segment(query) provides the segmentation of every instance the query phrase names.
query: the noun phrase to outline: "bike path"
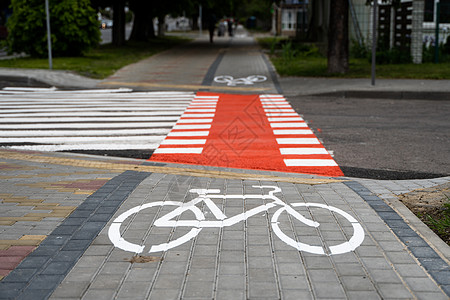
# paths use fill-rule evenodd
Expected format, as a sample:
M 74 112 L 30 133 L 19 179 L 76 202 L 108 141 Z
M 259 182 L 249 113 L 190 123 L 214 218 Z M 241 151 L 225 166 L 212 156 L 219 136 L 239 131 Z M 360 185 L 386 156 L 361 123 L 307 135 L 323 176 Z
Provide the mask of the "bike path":
M 113 75 L 98 83 L 98 87 L 112 86 L 117 87 L 131 87 L 136 89 L 153 90 L 169 90 L 209 91 L 223 91 L 233 93 L 276 93 L 281 91 L 278 84 L 278 80 L 272 65 L 263 53 L 253 37 L 249 36 L 243 27 L 239 27 L 234 37 L 215 37 L 214 43 L 210 44 L 208 35 L 200 36 L 190 43 L 163 52 L 120 69 Z M 227 82 L 218 82 L 214 79 L 222 76 L 226 76 L 239 81 Z M 261 76 L 266 79 L 261 81 L 242 80 L 257 75 Z
M 150 161 L 185 163 L 199 165 L 293 172 L 329 176 L 343 176 L 342 172 L 332 157 L 310 129 L 307 124 L 295 111 L 282 95 L 276 94 L 254 95 L 243 95 L 208 93 L 198 93 L 189 106 L 168 135 L 151 157 Z
M 380 190 L 396 192 L 448 182 L 449 178 L 431 180 L 399 181 L 390 185 L 368 180 L 330 180 L 318 176 L 232 169 L 158 164 L 133 160 L 111 160 L 79 155 L 8 151 L 0 156 L 8 168 L 1 169 L 12 178 L 2 186 L 9 185 L 12 190 L 23 187 L 13 200 L 27 191 L 48 199 L 61 199 L 63 195 L 76 197 L 74 186 L 81 185 L 80 177 L 111 178 L 102 186 L 83 183 L 92 190 L 91 194 L 79 194 L 80 200 L 71 202 L 76 207 L 70 215 L 61 219 L 47 218 L 47 236 L 25 260 L 0 282 L 0 298 L 35 299 L 112 299 L 292 299 L 359 299 L 366 297 L 377 299 L 447 299 L 449 294 L 449 266 L 443 251 L 430 244 L 428 238 L 419 235 L 408 225 L 409 221 L 376 195 Z M 165 220 L 178 222 L 179 226 L 161 226 L 157 221 L 185 203 L 197 198 L 201 189 L 215 190 L 210 193 L 224 197 L 211 197 L 212 205 L 207 199 L 189 206 L 179 215 L 173 214 Z M 114 223 L 119 225 L 123 240 L 145 247 L 138 255 L 115 246 L 108 233 Z M 348 248 L 340 254 L 333 254 L 332 247 L 350 241 L 356 232 L 352 217 L 362 226 L 364 238 L 353 243 L 354 250 Z M 267 197 L 272 189 L 275 196 L 287 206 L 295 208 L 303 217 L 321 223 L 318 227 L 306 224 L 280 204 L 272 207 L 273 198 Z M 15 228 L 16 234 L 29 232 L 28 221 L 20 220 Z M 152 245 L 160 245 L 176 240 L 181 242 L 149 254 Z M 51 174 L 38 177 L 47 184 L 36 185 L 34 177 L 18 177 L 33 174 Z M 188 240 L 178 240 L 196 228 L 198 232 Z M 288 240 L 310 246 L 298 250 Z M 122 220 L 116 218 L 131 210 L 135 211 Z M 194 228 L 185 225 L 193 220 L 200 221 Z M 11 213 L 21 207 L 9 205 Z M 310 250 L 322 248 L 324 255 Z M 36 233 L 43 228 L 33 223 Z M 238 223 L 235 216 L 244 216 Z M 2 200 L 2 212 L 7 207 Z M 166 204 L 149 206 L 149 203 Z

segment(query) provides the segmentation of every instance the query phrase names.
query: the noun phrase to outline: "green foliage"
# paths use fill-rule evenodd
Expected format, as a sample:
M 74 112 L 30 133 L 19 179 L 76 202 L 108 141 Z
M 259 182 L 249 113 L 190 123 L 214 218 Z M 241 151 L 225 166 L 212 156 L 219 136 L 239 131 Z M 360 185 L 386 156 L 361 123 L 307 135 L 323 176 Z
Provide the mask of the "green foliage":
M 386 50 L 377 51 L 376 56 L 376 63 L 381 65 L 384 64 L 405 64 L 410 63 L 412 62 L 412 58 L 409 50 L 402 50 L 399 48 L 394 47 L 394 48 Z
M 438 213 L 433 216 L 426 214 L 423 216 L 418 216 L 423 218 L 425 223 L 448 244 L 450 243 L 450 201 L 443 204 L 441 209 Z
M 450 37 L 448 37 L 446 43 L 447 44 L 440 44 L 439 51 L 439 62 L 450 62 Z M 423 49 L 423 62 L 430 62 L 430 63 L 435 61 L 435 47 L 433 46 L 426 47 L 424 44 Z
M 100 34 L 96 11 L 90 5 L 90 0 L 49 0 L 51 27 L 52 48 L 53 56 L 78 56 L 98 45 L 100 41 Z M 34 57 L 43 57 L 47 56 L 47 33 L 46 24 L 45 1 L 41 0 L 11 0 L 11 6 L 14 12 L 8 21 L 9 34 L 7 40 L 9 52 L 24 52 Z
M 350 51 L 351 56 L 355 58 L 368 58 L 370 55 L 369 51 L 367 47 L 364 42 L 360 45 L 356 40 L 353 40 L 352 43 Z
M 82 57 L 58 57 L 53 59 L 53 68 L 56 70 L 69 70 L 88 77 L 102 79 L 112 74 L 124 66 L 131 64 L 172 47 L 186 42 L 190 40 L 176 37 L 165 37 L 163 38 L 156 38 L 146 42 L 135 42 L 129 41 L 125 45 L 118 47 L 111 44 L 102 45 L 87 52 Z M 0 60 L 0 67 L 15 68 L 37 68 L 44 69 L 48 68 L 48 60 L 45 58 L 20 58 L 4 60 Z

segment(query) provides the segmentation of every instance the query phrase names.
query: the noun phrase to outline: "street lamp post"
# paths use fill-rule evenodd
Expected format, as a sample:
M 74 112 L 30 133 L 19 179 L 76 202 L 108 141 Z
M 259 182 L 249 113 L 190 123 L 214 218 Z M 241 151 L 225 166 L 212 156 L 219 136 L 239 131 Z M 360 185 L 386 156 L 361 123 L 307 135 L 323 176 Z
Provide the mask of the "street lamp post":
M 372 44 L 372 52 L 371 73 L 371 83 L 374 87 L 375 86 L 376 66 L 376 53 L 377 33 L 377 8 L 378 0 L 374 0 L 373 3 L 373 15 Z
M 436 6 L 435 29 L 435 49 L 434 62 L 437 63 L 439 62 L 439 34 L 440 16 L 440 1 L 438 0 L 436 0 Z
M 52 56 L 51 39 L 50 20 L 49 8 L 49 4 L 48 0 L 45 0 L 46 19 L 47 31 L 48 52 L 49 67 L 50 71 L 53 67 L 52 62 Z

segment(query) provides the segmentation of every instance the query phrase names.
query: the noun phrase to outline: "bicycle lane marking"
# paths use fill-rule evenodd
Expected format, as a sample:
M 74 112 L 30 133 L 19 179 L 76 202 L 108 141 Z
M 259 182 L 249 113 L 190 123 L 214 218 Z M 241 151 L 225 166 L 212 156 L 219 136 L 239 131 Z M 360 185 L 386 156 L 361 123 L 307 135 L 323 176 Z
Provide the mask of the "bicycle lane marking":
M 190 105 L 176 125 L 149 160 L 153 161 L 236 168 L 304 173 L 327 176 L 343 176 L 342 172 L 332 157 L 310 129 L 304 120 L 299 116 L 282 95 L 240 95 L 205 93 L 198 93 L 193 102 L 196 106 Z
M 268 195 L 247 194 L 227 195 L 218 194 L 221 190 L 213 189 L 191 189 L 190 193 L 198 193 L 198 197 L 186 203 L 171 201 L 157 201 L 134 207 L 126 211 L 113 220 L 108 231 L 109 239 L 116 247 L 129 252 L 142 253 L 146 246 L 129 242 L 122 237 L 120 227 L 126 219 L 148 208 L 170 205 L 178 207 L 154 221 L 153 226 L 170 228 L 181 227 L 191 227 L 190 231 L 186 234 L 173 240 L 156 245 L 152 245 L 148 253 L 166 251 L 183 244 L 197 236 L 203 228 L 222 228 L 234 225 L 253 216 L 277 206 L 282 206 L 272 215 L 271 224 L 275 234 L 288 245 L 298 250 L 320 255 L 334 255 L 347 253 L 353 251 L 363 243 L 365 235 L 364 230 L 359 222 L 349 214 L 338 208 L 320 203 L 295 203 L 287 204 L 273 194 L 282 190 L 275 186 L 253 186 L 253 188 L 272 188 Z M 353 226 L 353 234 L 349 240 L 336 245 L 328 245 L 329 251 L 322 245 L 318 246 L 306 244 L 291 238 L 281 230 L 278 219 L 284 211 L 305 225 L 316 228 L 320 226 L 318 222 L 304 217 L 301 213 L 295 211 L 294 207 L 312 207 L 325 209 L 337 214 L 346 219 Z M 251 209 L 235 216 L 227 217 L 211 199 L 262 199 L 274 201 Z M 204 215 L 196 205 L 202 201 L 214 215 L 217 220 L 206 220 Z M 191 210 L 195 216 L 196 220 L 178 220 L 177 218 L 187 210 Z

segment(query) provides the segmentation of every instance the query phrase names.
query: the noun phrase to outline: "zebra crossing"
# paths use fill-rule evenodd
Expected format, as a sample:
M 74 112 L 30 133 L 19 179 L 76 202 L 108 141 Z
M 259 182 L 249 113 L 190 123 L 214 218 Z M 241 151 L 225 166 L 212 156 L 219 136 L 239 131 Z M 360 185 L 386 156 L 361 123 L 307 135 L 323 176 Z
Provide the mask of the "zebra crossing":
M 45 151 L 138 150 L 152 151 L 157 148 L 190 104 L 194 97 L 194 93 L 188 92 L 134 92 L 130 89 L 65 91 L 52 88 L 6 88 L 0 91 L 0 146 L 21 150 Z

